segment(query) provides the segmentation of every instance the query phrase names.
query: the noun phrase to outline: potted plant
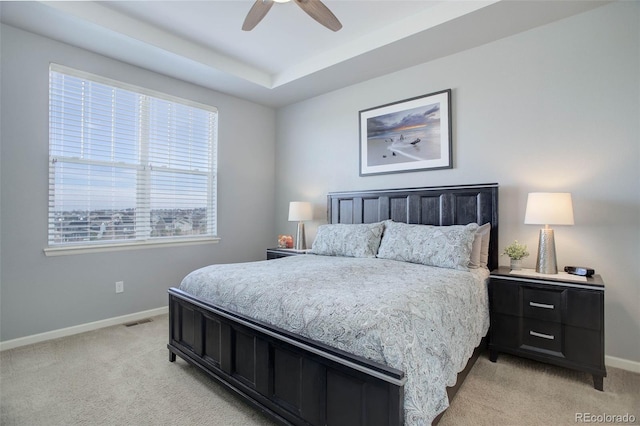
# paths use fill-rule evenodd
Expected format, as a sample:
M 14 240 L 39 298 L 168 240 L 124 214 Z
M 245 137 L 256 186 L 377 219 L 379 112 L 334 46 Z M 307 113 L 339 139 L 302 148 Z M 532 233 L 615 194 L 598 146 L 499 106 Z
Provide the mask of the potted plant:
M 522 259 L 530 255 L 526 245 L 518 243 L 517 239 L 515 241 L 504 249 L 502 255 L 507 255 L 510 259 L 511 263 L 510 264 L 511 270 L 522 270 L 521 263 Z

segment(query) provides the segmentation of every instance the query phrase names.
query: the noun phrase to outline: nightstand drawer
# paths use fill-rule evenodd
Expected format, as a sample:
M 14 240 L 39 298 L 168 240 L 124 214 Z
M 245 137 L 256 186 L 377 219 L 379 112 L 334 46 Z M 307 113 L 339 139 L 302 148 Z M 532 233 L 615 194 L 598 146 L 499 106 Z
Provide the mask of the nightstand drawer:
M 521 339 L 522 345 L 555 352 L 562 352 L 562 324 L 555 322 L 542 321 L 524 318 L 523 323 Z
M 548 321 L 561 322 L 561 309 L 562 295 L 563 291 L 547 290 L 524 287 L 523 292 L 522 307 L 524 316 L 530 318 Z

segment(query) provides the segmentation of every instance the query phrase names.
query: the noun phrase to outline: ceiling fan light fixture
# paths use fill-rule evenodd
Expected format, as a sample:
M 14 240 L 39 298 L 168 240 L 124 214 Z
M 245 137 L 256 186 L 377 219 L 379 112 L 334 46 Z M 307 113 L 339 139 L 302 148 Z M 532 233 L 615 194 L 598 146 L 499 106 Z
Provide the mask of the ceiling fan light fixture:
M 322 25 L 335 32 L 341 29 L 342 25 L 332 12 L 323 4 L 321 0 L 295 0 L 295 3 L 307 13 L 312 18 Z M 246 17 L 242 27 L 242 31 L 250 31 L 263 19 L 274 3 L 285 3 L 291 0 L 256 0 Z

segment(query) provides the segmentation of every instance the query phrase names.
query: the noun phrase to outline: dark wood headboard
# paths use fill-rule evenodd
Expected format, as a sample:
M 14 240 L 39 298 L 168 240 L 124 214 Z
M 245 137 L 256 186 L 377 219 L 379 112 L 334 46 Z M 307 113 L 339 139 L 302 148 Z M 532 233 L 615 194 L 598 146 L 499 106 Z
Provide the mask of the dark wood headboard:
M 488 265 L 490 270 L 498 268 L 498 183 L 491 184 L 466 185 L 361 191 L 333 192 L 328 194 L 328 222 L 349 224 L 372 223 L 390 219 L 400 222 L 440 226 L 453 225 L 463 225 L 474 222 L 481 225 L 491 221 L 491 233 Z

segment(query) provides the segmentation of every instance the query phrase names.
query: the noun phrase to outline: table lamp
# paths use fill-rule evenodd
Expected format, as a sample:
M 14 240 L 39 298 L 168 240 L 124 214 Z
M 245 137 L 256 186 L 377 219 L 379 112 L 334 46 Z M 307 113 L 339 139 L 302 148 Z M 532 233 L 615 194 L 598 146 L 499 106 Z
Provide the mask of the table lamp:
M 548 225 L 574 225 L 571 193 L 529 193 L 527 203 L 524 224 L 532 224 L 545 225 L 545 228 L 540 229 L 538 251 L 536 265 L 536 272 L 544 274 L 558 274 L 554 236 L 554 231 Z
M 289 213 L 288 220 L 298 222 L 294 248 L 297 250 L 306 250 L 306 241 L 303 221 L 312 219 L 312 205 L 308 202 L 292 201 L 289 206 Z

